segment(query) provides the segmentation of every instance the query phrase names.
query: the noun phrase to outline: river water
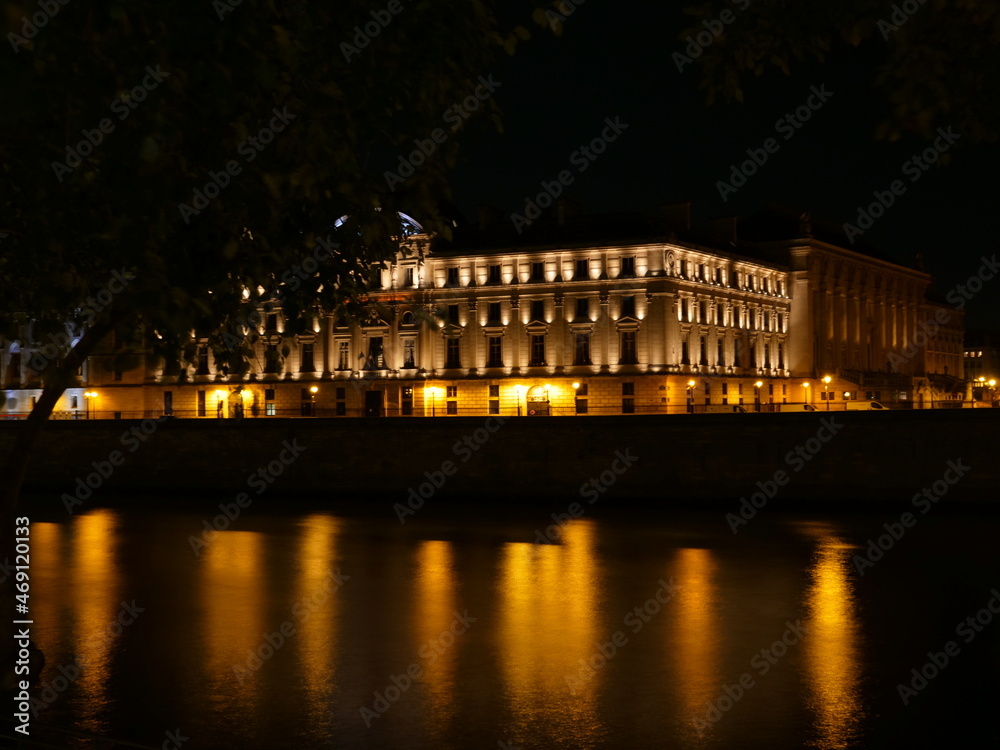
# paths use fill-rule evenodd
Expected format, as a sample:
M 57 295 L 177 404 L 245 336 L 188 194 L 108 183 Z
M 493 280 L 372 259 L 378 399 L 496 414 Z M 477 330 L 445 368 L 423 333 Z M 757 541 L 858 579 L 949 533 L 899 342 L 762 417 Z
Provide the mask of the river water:
M 934 512 L 919 519 L 871 566 L 858 558 L 899 514 L 841 517 L 777 515 L 764 511 L 734 534 L 723 513 L 663 513 L 576 519 L 550 530 L 559 543 L 540 543 L 559 508 L 496 513 L 490 509 L 397 520 L 388 505 L 363 513 L 292 512 L 266 516 L 249 512 L 206 541 L 202 513 L 103 509 L 32 526 L 32 612 L 35 640 L 47 656 L 35 723 L 119 737 L 154 747 L 215 748 L 754 748 L 999 747 L 995 707 L 1000 699 L 1000 634 L 989 606 L 1000 610 L 996 518 Z

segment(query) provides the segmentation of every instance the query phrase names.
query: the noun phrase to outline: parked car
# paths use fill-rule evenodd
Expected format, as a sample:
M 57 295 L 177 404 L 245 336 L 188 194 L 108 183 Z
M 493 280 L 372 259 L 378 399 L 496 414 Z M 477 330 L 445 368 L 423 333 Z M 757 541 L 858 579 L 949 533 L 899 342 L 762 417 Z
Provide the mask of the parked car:
M 747 413 L 747 410 L 741 405 L 725 404 L 727 405 L 713 404 L 705 405 L 705 413 L 709 414 L 726 413 Z
M 814 412 L 818 411 L 817 407 L 813 404 L 801 403 L 793 403 L 789 404 L 784 403 L 775 405 L 780 413 L 790 412 Z
M 850 401 L 846 402 L 847 410 L 851 411 L 860 410 L 887 410 L 889 409 L 880 403 L 880 402 L 872 400 L 862 400 L 860 401 Z

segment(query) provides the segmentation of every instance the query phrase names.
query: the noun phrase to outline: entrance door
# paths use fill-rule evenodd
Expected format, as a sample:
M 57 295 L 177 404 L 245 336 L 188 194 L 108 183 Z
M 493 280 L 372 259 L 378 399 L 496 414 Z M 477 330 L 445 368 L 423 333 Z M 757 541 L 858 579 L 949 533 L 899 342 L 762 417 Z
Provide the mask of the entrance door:
M 383 414 L 383 392 L 379 390 L 365 391 L 365 411 L 364 413 L 366 417 L 381 417 Z

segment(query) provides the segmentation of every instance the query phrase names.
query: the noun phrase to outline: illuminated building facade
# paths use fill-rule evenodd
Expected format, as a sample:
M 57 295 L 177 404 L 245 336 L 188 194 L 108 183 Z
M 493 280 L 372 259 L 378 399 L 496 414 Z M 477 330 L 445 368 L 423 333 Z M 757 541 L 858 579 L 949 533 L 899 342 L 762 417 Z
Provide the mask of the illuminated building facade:
M 727 410 L 768 411 L 783 403 L 809 403 L 842 410 L 846 401 L 866 398 L 920 407 L 948 398 L 962 378 L 962 324 L 960 314 L 928 299 L 929 275 L 816 238 L 806 220 L 788 240 L 759 239 L 735 242 L 735 225 L 702 236 L 693 234 L 684 207 L 662 222 L 639 217 L 576 217 L 563 215 L 517 236 L 509 226 L 458 229 L 450 244 L 417 233 L 408 242 L 425 245 L 426 251 L 403 254 L 379 273 L 366 320 L 315 319 L 311 334 L 283 338 L 280 314 L 260 327 L 280 333 L 261 345 L 250 375 L 237 379 L 218 373 L 206 341 L 180 379 L 148 366 L 120 373 L 100 366 L 112 351 L 89 358 L 78 388 L 68 390 L 55 416 L 140 417 L 172 413 L 180 417 L 377 416 L 660 414 Z M 8 414 L 25 412 L 33 395 L 29 363 L 9 346 L 2 351 Z M 263 348 L 289 349 L 278 367 Z M 927 321 L 938 321 L 933 337 L 928 335 Z M 750 224 L 748 234 L 761 234 L 762 226 Z

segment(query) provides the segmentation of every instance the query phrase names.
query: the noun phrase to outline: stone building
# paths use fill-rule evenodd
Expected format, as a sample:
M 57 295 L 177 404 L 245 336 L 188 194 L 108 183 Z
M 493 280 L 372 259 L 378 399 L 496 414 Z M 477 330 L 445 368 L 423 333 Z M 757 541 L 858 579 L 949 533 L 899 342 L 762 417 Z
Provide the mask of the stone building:
M 68 390 L 55 416 L 140 417 L 172 413 L 180 417 L 377 416 L 656 414 L 720 411 L 741 406 L 748 411 L 775 410 L 781 404 L 808 403 L 839 410 L 849 401 L 868 398 L 899 407 L 930 406 L 963 385 L 962 316 L 928 297 L 931 277 L 863 249 L 849 249 L 814 229 L 808 216 L 766 213 L 742 223 L 719 220 L 702 232 L 693 231 L 686 203 L 653 218 L 634 215 L 580 216 L 563 203 L 554 217 L 519 233 L 508 223 L 490 222 L 486 213 L 478 226 L 458 228 L 449 243 L 417 233 L 407 240 L 428 250 L 402 254 L 378 275 L 365 319 L 316 318 L 309 334 L 285 338 L 280 314 L 260 324 L 274 335 L 260 346 L 249 375 L 238 380 L 218 373 L 206 341 L 179 378 L 144 364 L 123 372 L 101 366 L 113 353 L 114 343 L 84 366 L 79 387 Z M 9 398 L 1 413 L 22 414 L 38 393 L 27 358 L 11 342 L 2 351 L 3 386 Z M 279 364 L 276 351 L 289 351 Z

